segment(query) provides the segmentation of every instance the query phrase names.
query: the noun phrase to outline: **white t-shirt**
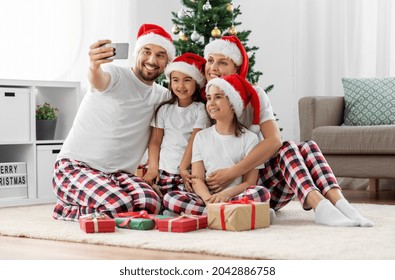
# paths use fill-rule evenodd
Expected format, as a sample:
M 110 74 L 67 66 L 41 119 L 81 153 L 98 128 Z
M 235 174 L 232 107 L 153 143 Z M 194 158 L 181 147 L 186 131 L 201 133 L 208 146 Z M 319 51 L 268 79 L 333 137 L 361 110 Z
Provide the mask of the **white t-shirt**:
M 257 92 L 259 97 L 260 103 L 260 124 L 268 120 L 275 120 L 275 118 L 271 104 L 266 92 L 260 87 L 258 86 L 253 86 L 254 88 Z M 250 129 L 250 130 L 258 133 L 259 129 L 255 131 L 256 130 L 251 128 L 253 121 L 253 113 L 254 111 L 250 102 L 245 109 L 244 108 L 243 113 L 239 120 L 245 126 Z
M 231 167 L 243 159 L 259 142 L 257 135 L 249 130 L 237 137 L 234 135 L 221 135 L 216 130 L 215 125 L 198 132 L 195 137 L 193 145 L 192 159 L 192 163 L 200 161 L 203 161 L 207 175 L 219 169 Z M 229 187 L 234 187 L 242 182 L 242 177 L 238 177 Z M 256 169 L 262 168 L 260 165 Z
M 107 173 L 122 171 L 134 173 L 147 147 L 150 133 L 150 123 L 156 106 L 161 102 L 170 98 L 170 93 L 163 87 L 155 83 L 151 86 L 145 84 L 137 78 L 130 67 L 122 67 L 106 64 L 102 69 L 111 75 L 111 81 L 107 89 L 102 92 L 89 90 L 82 101 L 70 131 L 57 158 L 68 158 L 85 162 L 91 167 Z
M 159 169 L 160 169 L 173 174 L 179 174 L 179 170 L 178 168 L 180 164 L 186 147 L 194 129 L 198 128 L 203 129 L 209 125 L 209 119 L 206 112 L 204 103 L 199 102 L 194 102 L 187 107 L 179 107 L 178 104 L 165 104 L 159 109 L 156 118 L 150 123 L 154 127 L 164 129 L 164 135 L 161 145 L 159 163 Z

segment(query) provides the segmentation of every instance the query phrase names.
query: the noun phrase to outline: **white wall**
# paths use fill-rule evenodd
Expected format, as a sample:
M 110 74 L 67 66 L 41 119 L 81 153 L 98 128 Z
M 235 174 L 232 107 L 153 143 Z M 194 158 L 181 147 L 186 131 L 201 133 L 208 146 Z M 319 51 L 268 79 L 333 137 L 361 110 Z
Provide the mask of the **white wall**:
M 238 0 L 235 4 L 239 3 L 242 14 L 238 18 L 242 22 L 241 29 L 251 30 L 250 40 L 250 44 L 260 47 L 256 54 L 256 64 L 255 68 L 263 73 L 260 79 L 260 84 L 264 87 L 273 83 L 274 88 L 269 95 L 274 111 L 279 119 L 279 126 L 283 129 L 282 136 L 284 140 L 292 139 L 299 140 L 294 138 L 296 128 L 298 131 L 298 125 L 294 116 L 297 109 L 297 100 L 295 100 L 293 93 L 293 59 L 292 55 L 293 33 L 293 1 L 285 0 L 261 0 L 257 1 L 245 0 Z

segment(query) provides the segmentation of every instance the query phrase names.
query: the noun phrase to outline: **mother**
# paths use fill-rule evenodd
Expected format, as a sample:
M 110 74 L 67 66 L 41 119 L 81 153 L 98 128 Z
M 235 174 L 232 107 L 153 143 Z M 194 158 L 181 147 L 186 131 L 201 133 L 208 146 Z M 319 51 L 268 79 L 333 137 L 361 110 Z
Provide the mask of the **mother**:
M 316 143 L 312 141 L 303 142 L 299 144 L 289 141 L 282 142 L 278 126 L 273 113 L 272 107 L 266 93 L 260 87 L 254 86 L 260 97 L 261 105 L 259 130 L 262 140 L 250 154 L 237 164 L 229 168 L 218 170 L 209 175 L 207 182 L 212 191 L 220 191 L 230 182 L 245 172 L 265 162 L 265 167 L 260 170 L 260 178 L 257 184 L 267 187 L 271 193 L 270 207 L 275 210 L 282 208 L 296 196 L 305 210 L 315 209 L 315 223 L 331 226 L 358 226 L 369 227 L 374 226 L 373 222 L 360 215 L 343 196 L 339 185 L 331 169 Z M 247 77 L 249 61 L 246 51 L 239 39 L 235 36 L 225 36 L 207 44 L 204 51 L 204 56 L 207 61 L 205 69 L 205 74 L 208 81 L 214 78 L 237 73 L 245 77 Z M 253 109 L 250 104 L 244 112 L 241 121 L 244 125 L 252 130 Z

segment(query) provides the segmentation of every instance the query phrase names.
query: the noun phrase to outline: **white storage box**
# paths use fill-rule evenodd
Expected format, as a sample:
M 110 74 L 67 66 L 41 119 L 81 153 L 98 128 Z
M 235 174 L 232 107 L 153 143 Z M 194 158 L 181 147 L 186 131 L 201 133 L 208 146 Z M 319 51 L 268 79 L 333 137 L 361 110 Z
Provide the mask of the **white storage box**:
M 56 163 L 56 158 L 60 151 L 62 145 L 38 145 L 37 148 L 37 198 L 44 198 L 49 201 L 56 201 L 56 198 L 52 188 L 52 182 L 54 167 L 55 161 Z
M 26 166 L 26 162 L 6 162 L 4 163 L 0 163 L 0 199 L 27 198 L 27 179 Z
M 30 100 L 29 89 L 25 88 L 0 88 L 0 141 L 30 141 Z

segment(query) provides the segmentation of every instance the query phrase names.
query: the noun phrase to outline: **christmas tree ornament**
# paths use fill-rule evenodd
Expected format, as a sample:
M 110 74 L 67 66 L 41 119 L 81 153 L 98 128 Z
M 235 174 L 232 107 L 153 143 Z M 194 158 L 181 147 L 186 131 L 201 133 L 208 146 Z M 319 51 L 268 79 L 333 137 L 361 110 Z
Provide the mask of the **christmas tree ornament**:
M 228 3 L 226 7 L 227 11 L 228 11 L 232 13 L 233 13 L 234 9 L 233 3 Z
M 208 11 L 212 9 L 212 7 L 209 1 L 210 0 L 206 0 L 208 1 L 202 6 L 204 7 L 202 7 L 204 11 Z
M 185 42 L 188 41 L 188 38 L 186 34 L 182 31 L 180 31 L 179 34 L 179 38 L 180 40 Z
M 173 25 L 172 29 L 171 30 L 173 34 L 178 34 L 180 30 L 178 26 L 177 25 Z
M 187 14 L 186 10 L 182 8 L 181 8 L 178 13 L 177 15 L 180 20 L 181 18 L 181 20 L 185 18 Z
M 197 42 L 200 38 L 201 37 L 197 31 L 195 29 L 191 35 L 191 40 L 195 42 Z
M 237 31 L 234 25 L 232 23 L 232 25 L 229 29 L 228 31 L 230 33 L 228 34 L 235 35 L 237 34 Z
M 221 31 L 216 25 L 213 30 L 211 32 L 212 37 L 217 38 L 221 36 Z

